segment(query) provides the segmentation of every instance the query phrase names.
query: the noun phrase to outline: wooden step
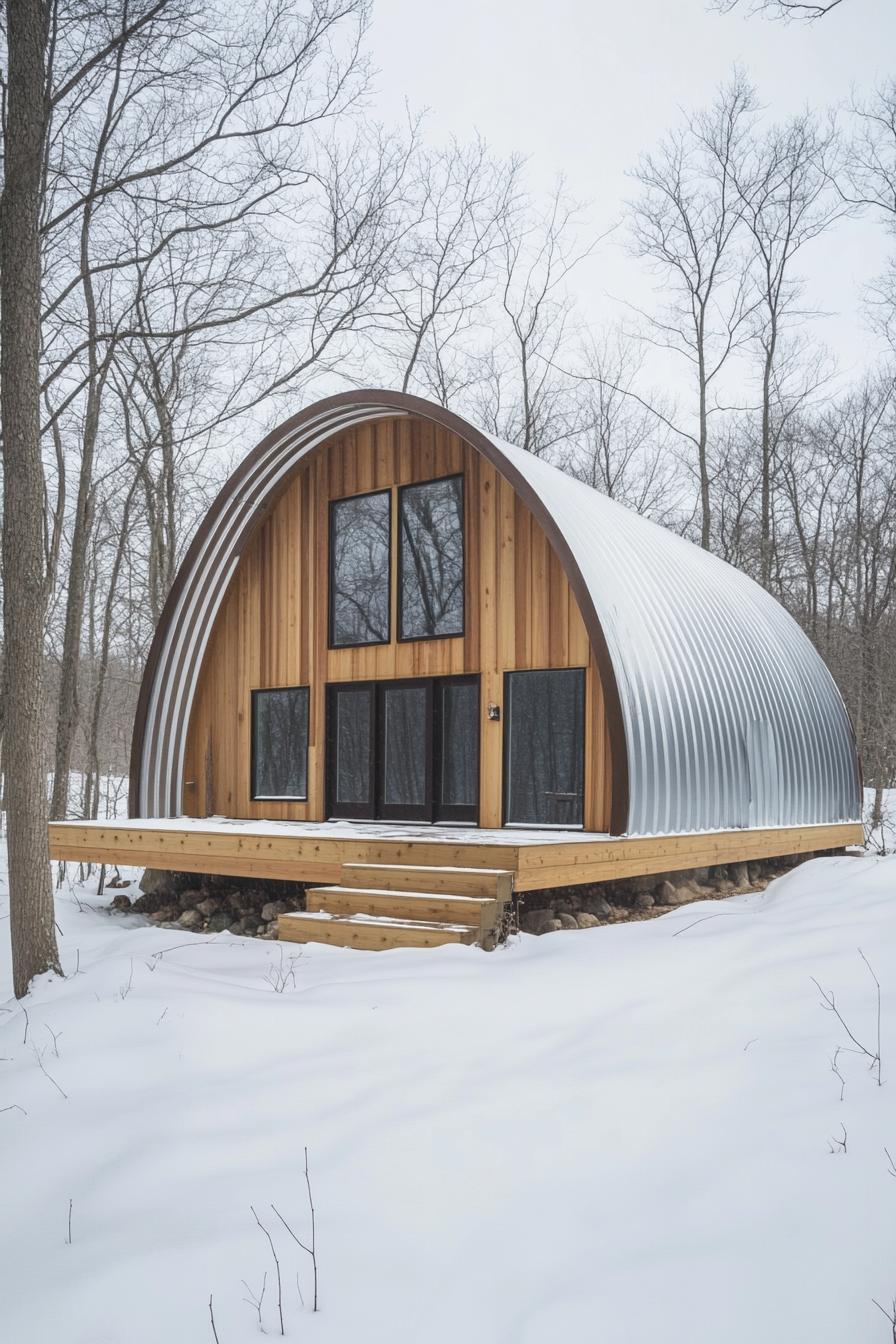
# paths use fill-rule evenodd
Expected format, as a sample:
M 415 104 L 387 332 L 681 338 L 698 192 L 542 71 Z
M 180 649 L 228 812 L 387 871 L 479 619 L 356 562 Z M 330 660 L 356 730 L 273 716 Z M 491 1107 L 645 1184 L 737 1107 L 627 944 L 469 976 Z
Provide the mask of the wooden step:
M 358 887 L 330 886 L 310 889 L 305 893 L 306 910 L 341 915 L 364 914 L 408 921 L 445 922 L 473 928 L 481 932 L 494 929 L 500 905 L 494 897 L 475 897 L 426 892 L 398 891 Z
M 281 915 L 278 919 L 278 939 L 300 943 L 317 942 L 363 950 L 383 950 L 401 947 L 429 948 L 450 943 L 471 944 L 477 941 L 478 933 L 476 929 L 455 924 L 394 920 L 363 916 L 341 917 L 319 912 L 298 912 Z
M 380 890 L 401 890 L 473 897 L 488 897 L 503 903 L 511 901 L 513 874 L 507 870 L 479 868 L 343 863 L 340 880 L 341 886 Z

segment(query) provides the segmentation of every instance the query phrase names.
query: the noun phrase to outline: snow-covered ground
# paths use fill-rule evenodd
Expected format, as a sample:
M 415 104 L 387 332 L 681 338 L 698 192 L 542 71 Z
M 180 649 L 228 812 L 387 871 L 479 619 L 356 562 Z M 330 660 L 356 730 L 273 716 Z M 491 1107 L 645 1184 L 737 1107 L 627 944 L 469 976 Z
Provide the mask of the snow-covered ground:
M 314 946 L 303 951 L 225 934 L 212 938 L 154 929 L 135 916 L 112 915 L 82 888 L 59 891 L 58 916 L 66 980 L 44 978 L 22 1004 L 6 998 L 0 1013 L 0 1109 L 0 1165 L 0 1339 L 11 1344 L 212 1344 L 211 1295 L 219 1344 L 246 1344 L 260 1334 L 251 1296 L 265 1287 L 261 1318 L 268 1335 L 280 1336 L 275 1263 L 251 1207 L 272 1236 L 280 1264 L 286 1337 L 328 1344 L 579 1344 L 887 1344 L 893 1332 L 872 1298 L 888 1306 L 896 1292 L 896 1184 L 885 1149 L 896 1157 L 896 858 L 844 857 L 809 862 L 758 894 L 679 908 L 655 920 L 516 941 L 492 955 L 462 947 L 371 954 Z M 877 991 L 859 948 L 881 982 L 881 1084 L 863 1055 L 838 1053 L 844 1096 L 830 1060 L 849 1039 L 811 980 L 832 992 L 851 1032 L 877 1052 Z M 311 1236 L 303 1167 L 307 1144 L 316 1212 L 321 1312 L 312 1315 L 310 1262 L 271 1209 L 274 1204 L 300 1240 Z M 10 993 L 4 936 L 0 995 Z

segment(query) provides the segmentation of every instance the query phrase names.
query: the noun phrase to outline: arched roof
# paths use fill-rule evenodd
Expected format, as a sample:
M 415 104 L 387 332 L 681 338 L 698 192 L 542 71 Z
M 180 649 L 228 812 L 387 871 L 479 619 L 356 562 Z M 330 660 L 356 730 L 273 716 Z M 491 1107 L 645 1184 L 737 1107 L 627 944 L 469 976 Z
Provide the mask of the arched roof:
M 138 704 L 131 763 L 131 815 L 148 817 L 179 815 L 186 731 L 202 661 L 216 616 L 242 552 L 301 459 L 336 433 L 371 419 L 407 414 L 429 419 L 456 433 L 492 462 L 530 506 L 562 561 L 600 663 L 614 760 L 613 831 L 634 834 L 664 834 L 729 828 L 833 823 L 861 816 L 859 770 L 852 727 L 837 687 L 820 656 L 787 611 L 753 581 L 714 556 L 632 512 L 531 454 L 493 438 L 438 405 L 401 393 L 359 390 L 315 403 L 268 435 L 234 472 L 215 501 L 183 561 L 153 641 Z

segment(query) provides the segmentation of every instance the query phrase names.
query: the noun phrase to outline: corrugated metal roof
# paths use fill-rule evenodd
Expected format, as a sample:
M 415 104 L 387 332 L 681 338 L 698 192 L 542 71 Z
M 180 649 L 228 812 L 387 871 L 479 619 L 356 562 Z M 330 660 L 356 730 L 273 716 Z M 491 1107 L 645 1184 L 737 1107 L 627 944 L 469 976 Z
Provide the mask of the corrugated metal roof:
M 846 821 L 861 816 L 859 775 L 852 728 L 837 687 L 819 655 L 790 615 L 751 579 L 698 547 L 641 517 L 537 458 L 469 427 L 471 438 L 488 438 L 497 467 L 525 478 L 569 546 L 603 633 L 617 685 L 625 737 L 629 782 L 628 834 L 649 834 Z M 182 812 L 181 783 L 186 732 L 201 663 L 214 621 L 245 541 L 265 505 L 306 454 L 337 431 L 373 418 L 408 413 L 442 418 L 441 408 L 414 399 L 364 392 L 337 405 L 326 403 L 270 436 L 229 480 L 185 561 L 162 620 L 148 665 L 143 718 L 136 733 L 138 797 L 131 810 L 138 816 L 173 816 Z
M 857 820 L 861 813 L 859 778 L 852 727 L 837 686 L 816 650 L 787 610 L 751 579 L 716 557 L 517 448 L 496 443 L 537 492 L 563 532 L 587 585 L 611 655 L 624 720 L 629 772 L 629 834 L 645 834 Z

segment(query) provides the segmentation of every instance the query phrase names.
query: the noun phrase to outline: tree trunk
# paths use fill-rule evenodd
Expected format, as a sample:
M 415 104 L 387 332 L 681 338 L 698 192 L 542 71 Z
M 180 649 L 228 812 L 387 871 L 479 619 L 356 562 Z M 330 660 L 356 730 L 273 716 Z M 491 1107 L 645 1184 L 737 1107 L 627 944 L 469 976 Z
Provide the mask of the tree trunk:
M 772 554 L 771 523 L 772 445 L 771 403 L 772 385 L 776 347 L 777 326 L 776 315 L 772 313 L 768 342 L 765 347 L 763 362 L 761 433 L 761 498 L 760 521 L 760 583 L 766 590 L 770 588 Z
M 883 803 L 884 789 L 881 787 L 876 787 L 874 791 L 871 818 L 871 824 L 872 828 L 877 829 L 882 826 L 883 814 Z
M 48 970 L 59 970 L 48 848 L 44 720 L 43 642 L 47 595 L 44 543 L 45 486 L 40 442 L 40 334 L 41 274 L 39 227 L 43 152 L 48 116 L 46 65 L 48 12 L 40 0 L 7 0 L 8 110 L 5 150 L 5 182 L 0 212 L 0 391 L 4 452 L 4 510 L 3 559 L 7 710 L 8 841 L 11 933 L 14 993 L 23 996 L 33 978 Z
M 698 383 L 699 405 L 698 444 L 698 464 L 700 484 L 701 516 L 701 547 L 707 550 L 711 549 L 711 511 L 710 484 L 708 464 L 708 437 L 707 384 L 702 317 L 698 330 Z

